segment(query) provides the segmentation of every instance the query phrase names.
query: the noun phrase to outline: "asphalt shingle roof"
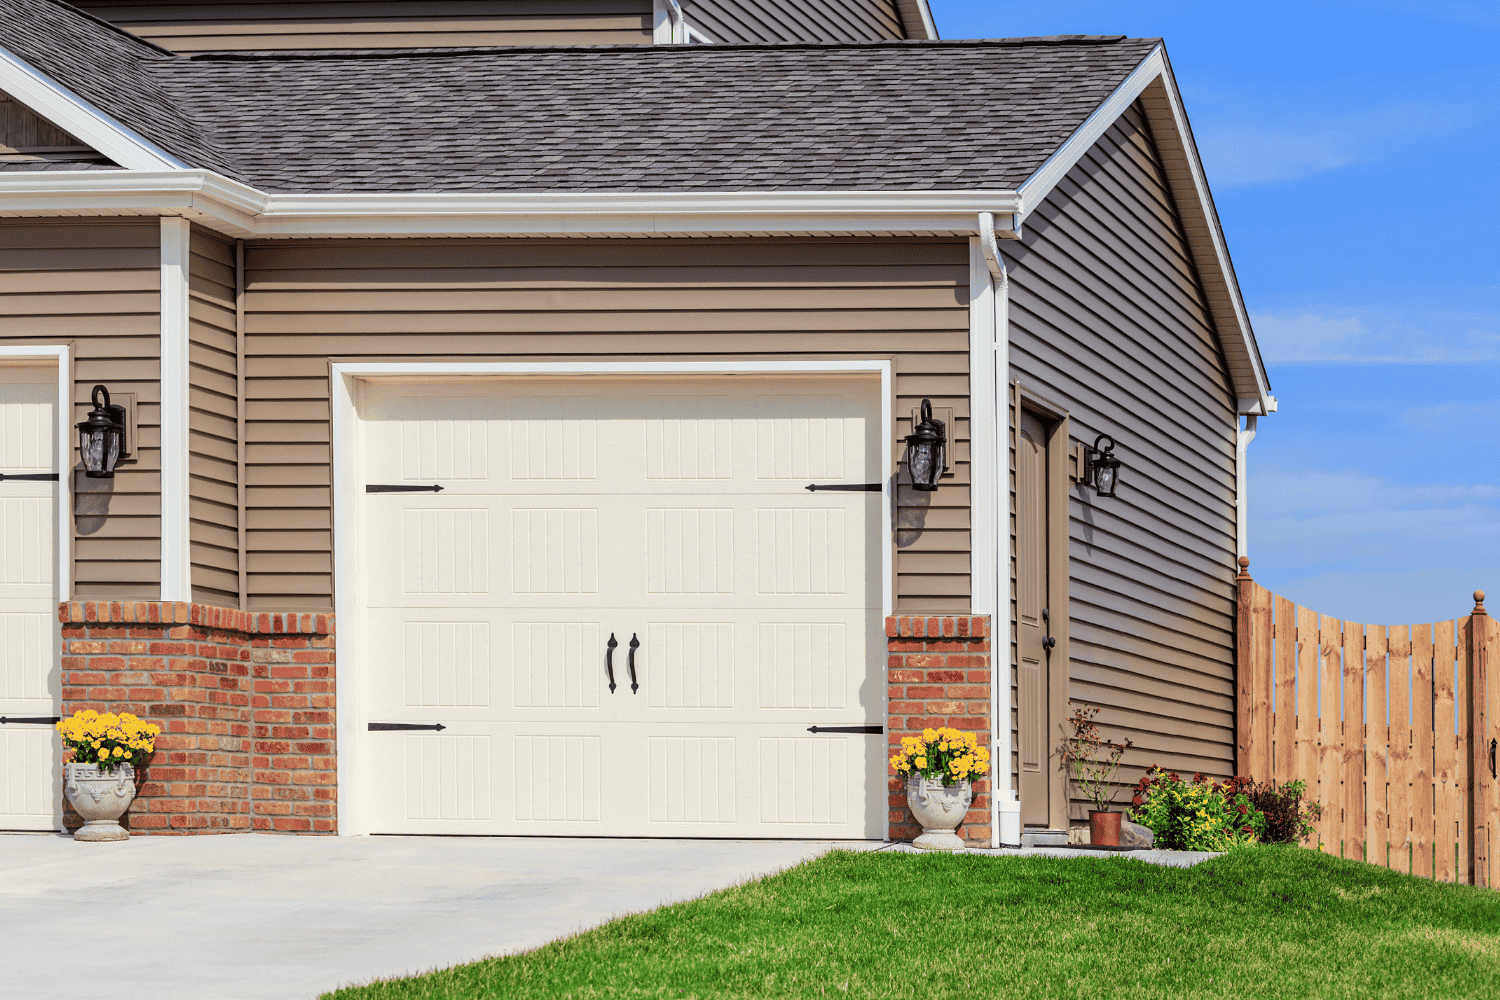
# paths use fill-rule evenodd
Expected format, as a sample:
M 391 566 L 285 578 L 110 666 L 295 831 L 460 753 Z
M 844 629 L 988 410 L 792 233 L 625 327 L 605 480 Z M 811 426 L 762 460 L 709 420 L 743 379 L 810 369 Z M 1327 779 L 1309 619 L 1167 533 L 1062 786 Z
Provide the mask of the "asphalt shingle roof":
M 1015 188 L 1046 159 L 1156 46 L 1157 40 L 1071 36 L 965 42 L 888 42 L 834 45 L 638 46 L 401 50 L 312 53 L 228 53 L 173 56 L 53 0 L 0 0 L 0 44 L 179 158 L 273 192 L 345 191 L 954 190 Z

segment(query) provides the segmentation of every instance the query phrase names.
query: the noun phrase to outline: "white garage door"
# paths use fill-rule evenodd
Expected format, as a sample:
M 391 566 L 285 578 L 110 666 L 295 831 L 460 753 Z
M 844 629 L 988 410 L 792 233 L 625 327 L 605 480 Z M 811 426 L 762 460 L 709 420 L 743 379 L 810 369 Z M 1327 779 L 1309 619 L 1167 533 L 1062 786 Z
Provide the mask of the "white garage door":
M 442 485 L 442 492 L 366 492 L 361 671 L 365 673 L 365 790 L 374 832 L 872 838 L 884 836 L 885 738 L 877 732 L 810 733 L 810 727 L 870 727 L 884 723 L 878 491 L 806 491 L 808 483 L 871 484 L 881 479 L 878 382 L 867 379 L 723 379 L 682 382 L 655 380 L 428 384 L 368 383 L 363 390 L 366 488 Z
M 55 470 L 56 401 L 57 383 L 55 367 L 0 367 L 0 578 L 0 716 L 7 720 L 0 728 L 0 830 L 52 830 L 61 828 L 61 780 L 60 743 L 49 720 L 60 712 L 61 688 L 55 569 L 57 491 L 61 484 L 48 478 Z

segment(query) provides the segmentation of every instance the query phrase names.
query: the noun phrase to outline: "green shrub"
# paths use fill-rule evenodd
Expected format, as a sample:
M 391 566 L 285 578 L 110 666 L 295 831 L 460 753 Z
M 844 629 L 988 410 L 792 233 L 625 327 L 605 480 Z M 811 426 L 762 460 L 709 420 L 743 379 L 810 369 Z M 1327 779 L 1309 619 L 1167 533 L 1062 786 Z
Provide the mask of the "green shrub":
M 1199 772 L 1189 784 L 1178 775 L 1153 766 L 1137 785 L 1131 813 L 1134 821 L 1152 830 L 1154 846 L 1172 850 L 1218 851 L 1257 842 L 1266 828 L 1266 818 L 1248 793 L 1249 779 L 1236 777 L 1219 786 Z

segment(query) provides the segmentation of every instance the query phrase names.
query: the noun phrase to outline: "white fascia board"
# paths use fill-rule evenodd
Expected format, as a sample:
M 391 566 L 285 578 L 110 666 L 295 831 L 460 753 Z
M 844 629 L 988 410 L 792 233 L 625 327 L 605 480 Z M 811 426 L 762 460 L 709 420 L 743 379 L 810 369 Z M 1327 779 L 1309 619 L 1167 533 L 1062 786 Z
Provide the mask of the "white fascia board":
M 1048 194 L 1148 87 L 1159 78 L 1164 80 L 1176 128 L 1186 151 L 1196 197 L 1209 219 L 1214 252 L 1225 279 L 1238 327 L 1236 331 L 1251 367 L 1262 407 L 1268 405 L 1269 383 L 1255 348 L 1251 326 L 1239 287 L 1233 279 L 1228 252 L 1220 231 L 1205 173 L 1194 143 L 1176 84 L 1162 46 L 1158 45 L 1141 63 L 1047 160 L 1017 188 L 1023 205 L 1016 221 L 1017 228 L 1023 224 L 1025 216 L 1043 202 Z
M 936 40 L 940 38 L 930 7 L 929 0 L 916 0 L 926 34 L 927 39 Z
M 1162 46 L 1158 45 L 1146 58 L 1040 167 L 1019 186 L 1023 206 L 1018 224 L 1022 224 L 1026 215 L 1042 202 L 1046 196 L 1152 82 L 1167 71 Z
M 126 169 L 151 171 L 188 168 L 187 164 L 109 116 L 95 106 L 38 71 L 0 46 L 0 89 L 41 117 L 84 142 L 92 148 Z
M 1162 50 L 1158 49 L 1152 56 L 1160 55 L 1162 62 L 1162 77 L 1176 128 L 1183 142 L 1196 196 L 1209 223 L 1207 227 L 1236 318 L 1242 348 L 1250 364 L 1263 414 L 1274 411 L 1276 402 L 1270 395 L 1269 382 L 1253 336 L 1253 330 L 1231 262 L 1204 169 L 1188 121 L 1174 76 Z

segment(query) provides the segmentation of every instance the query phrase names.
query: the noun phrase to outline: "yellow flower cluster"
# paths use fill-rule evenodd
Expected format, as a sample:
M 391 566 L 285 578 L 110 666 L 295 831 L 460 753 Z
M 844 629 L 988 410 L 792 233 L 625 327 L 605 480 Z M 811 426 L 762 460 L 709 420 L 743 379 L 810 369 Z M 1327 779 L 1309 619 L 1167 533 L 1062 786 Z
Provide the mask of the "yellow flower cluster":
M 942 778 L 946 780 L 962 780 L 985 774 L 988 769 L 990 753 L 986 748 L 978 745 L 974 733 L 945 727 L 938 729 L 926 728 L 920 737 L 906 736 L 902 738 L 900 750 L 889 759 L 897 774 L 908 775 L 919 773 L 931 778 Z
M 154 751 L 154 739 L 162 732 L 158 726 L 148 723 L 129 713 L 99 713 L 91 709 L 78 712 L 56 724 L 65 748 L 73 751 L 73 761 L 80 763 L 98 763 L 111 770 L 119 764 L 133 762 Z

